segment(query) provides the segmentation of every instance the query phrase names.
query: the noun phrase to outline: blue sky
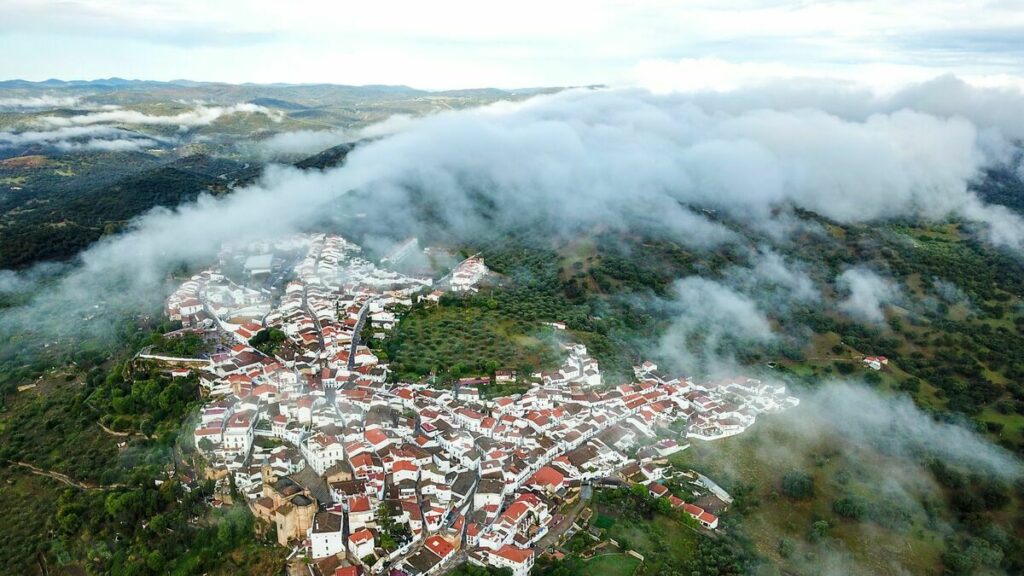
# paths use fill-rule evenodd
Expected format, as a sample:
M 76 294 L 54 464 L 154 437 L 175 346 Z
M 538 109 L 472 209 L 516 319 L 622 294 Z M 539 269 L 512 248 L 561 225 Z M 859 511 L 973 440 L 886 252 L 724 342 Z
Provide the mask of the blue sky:
M 953 72 L 978 84 L 1021 84 L 1024 63 L 1024 0 L 960 1 L 801 1 L 756 0 L 724 1 L 520 1 L 509 3 L 432 1 L 428 2 L 349 2 L 201 0 L 4 0 L 0 5 L 0 78 L 85 79 L 114 76 L 162 80 L 181 78 L 235 82 L 307 82 L 404 84 L 431 89 L 486 86 L 507 87 L 596 84 L 640 84 L 662 89 L 729 86 L 741 80 L 769 77 L 828 76 L 860 81 L 884 87 Z

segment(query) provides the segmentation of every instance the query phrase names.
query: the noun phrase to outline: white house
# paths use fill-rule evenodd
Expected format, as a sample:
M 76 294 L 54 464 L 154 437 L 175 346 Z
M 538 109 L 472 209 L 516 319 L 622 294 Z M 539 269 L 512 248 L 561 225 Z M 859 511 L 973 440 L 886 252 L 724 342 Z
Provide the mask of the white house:
M 348 541 L 348 550 L 354 557 L 360 559 L 373 554 L 374 550 L 374 538 L 373 534 L 370 530 L 363 528 L 350 535 Z
M 312 526 L 308 529 L 307 536 L 310 542 L 311 557 L 316 559 L 335 555 L 345 550 L 345 545 L 343 537 L 343 519 L 341 515 L 329 512 L 318 512 L 314 518 Z
M 520 548 L 510 545 L 506 545 L 496 550 L 486 550 L 488 564 L 497 568 L 510 568 L 514 576 L 528 576 L 529 573 L 534 563 L 534 554 L 532 549 L 526 548 Z

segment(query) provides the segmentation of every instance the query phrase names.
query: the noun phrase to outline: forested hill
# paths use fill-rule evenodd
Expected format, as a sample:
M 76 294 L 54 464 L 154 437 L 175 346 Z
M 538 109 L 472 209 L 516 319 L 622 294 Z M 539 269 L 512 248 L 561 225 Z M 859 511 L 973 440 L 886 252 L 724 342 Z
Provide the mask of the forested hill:
M 1024 215 L 1024 174 L 1017 173 L 1024 171 L 1024 163 L 1017 168 L 1004 166 L 986 170 L 982 178 L 978 180 L 974 187 L 975 191 L 987 202 L 1003 205 Z
M 197 154 L 166 163 L 155 162 L 144 154 L 137 154 L 116 164 L 106 163 L 96 167 L 89 165 L 91 159 L 73 162 L 67 158 L 56 159 L 40 156 L 32 163 L 27 163 L 22 157 L 0 162 L 0 178 L 19 182 L 18 190 L 5 194 L 0 201 L 0 268 L 23 268 L 38 262 L 69 259 L 104 235 L 115 233 L 132 218 L 156 206 L 172 207 L 194 199 L 202 192 L 218 193 L 224 190 L 225 178 L 241 168 L 238 162 Z
M 201 193 L 224 194 L 232 188 L 253 183 L 263 171 L 260 165 L 198 153 L 168 162 L 162 162 L 147 154 L 120 155 L 116 160 L 95 154 L 55 158 L 39 155 L 18 157 L 0 161 L 0 181 L 17 182 L 16 189 L 0 195 L 0 268 L 24 268 L 43 261 L 63 261 L 71 258 L 104 235 L 116 233 L 133 218 L 157 206 L 172 207 L 193 200 Z M 343 162 L 352 145 L 343 144 L 294 163 L 300 169 L 323 169 L 336 166 Z

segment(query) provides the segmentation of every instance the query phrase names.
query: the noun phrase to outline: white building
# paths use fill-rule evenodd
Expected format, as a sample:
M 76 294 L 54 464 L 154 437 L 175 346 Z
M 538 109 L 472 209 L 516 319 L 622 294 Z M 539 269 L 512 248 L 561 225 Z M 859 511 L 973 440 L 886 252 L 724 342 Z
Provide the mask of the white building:
M 360 559 L 373 554 L 374 550 L 374 538 L 373 533 L 369 530 L 364 528 L 350 535 L 348 541 L 348 550 L 355 558 Z
M 316 559 L 335 555 L 345 550 L 345 543 L 343 537 L 343 519 L 341 515 L 329 512 L 318 512 L 315 517 L 312 525 L 307 532 L 307 536 L 310 542 L 310 553 L 312 558 Z

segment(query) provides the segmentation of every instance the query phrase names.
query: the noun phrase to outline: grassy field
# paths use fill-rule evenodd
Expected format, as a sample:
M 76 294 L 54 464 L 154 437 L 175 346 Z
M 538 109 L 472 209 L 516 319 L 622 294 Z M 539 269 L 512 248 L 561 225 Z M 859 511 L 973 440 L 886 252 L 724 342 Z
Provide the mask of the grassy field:
M 627 554 L 608 554 L 592 558 L 585 562 L 584 565 L 589 574 L 605 576 L 629 576 L 633 575 L 640 564 L 640 560 Z
M 685 567 L 693 560 L 700 535 L 676 520 L 665 516 L 655 515 L 651 518 L 638 518 L 631 514 L 627 519 L 622 511 L 600 504 L 594 520 L 594 526 L 602 529 L 605 537 L 615 540 L 623 550 L 635 550 L 645 557 L 646 561 L 639 572 L 644 575 L 655 575 L 670 567 Z M 632 573 L 639 561 L 629 556 L 624 557 L 634 562 L 629 572 L 606 572 L 610 574 Z M 595 569 L 594 574 L 602 574 L 606 573 Z
M 996 434 L 999 438 L 1006 439 L 1015 444 L 1019 444 L 1024 442 L 1024 416 L 1018 413 L 1004 414 L 991 408 L 987 408 L 979 415 L 978 419 L 986 423 L 991 422 L 1002 426 L 1002 429 Z

